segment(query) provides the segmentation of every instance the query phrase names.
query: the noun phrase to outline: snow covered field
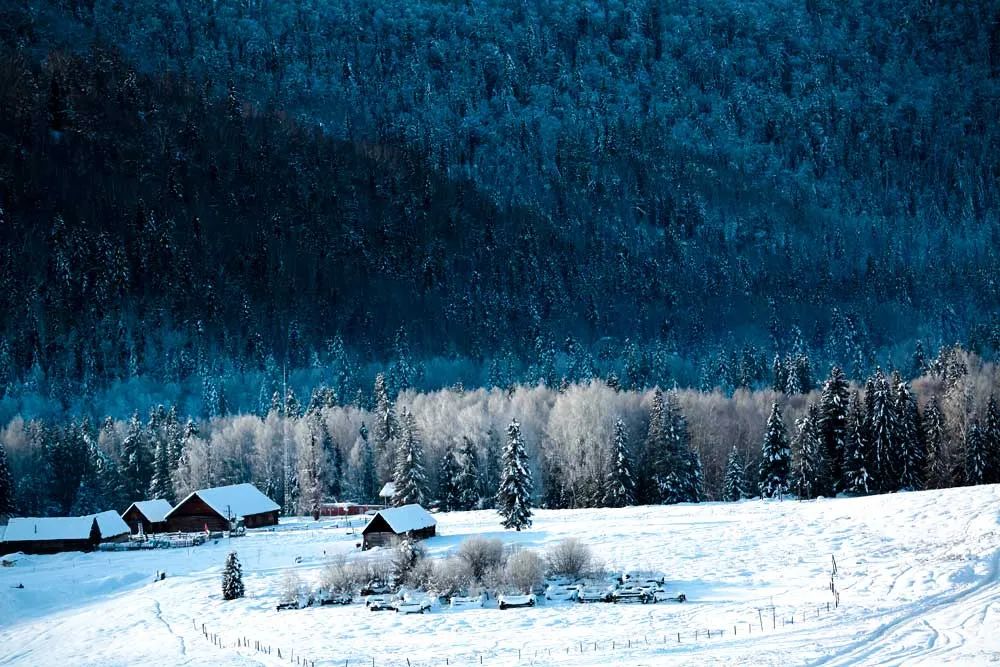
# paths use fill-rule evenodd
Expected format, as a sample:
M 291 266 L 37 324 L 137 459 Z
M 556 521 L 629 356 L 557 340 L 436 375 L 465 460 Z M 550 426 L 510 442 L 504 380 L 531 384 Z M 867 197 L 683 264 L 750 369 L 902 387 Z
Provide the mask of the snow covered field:
M 502 531 L 495 512 L 439 514 L 438 537 L 424 542 L 431 556 L 445 555 L 470 535 L 485 535 L 539 549 L 571 535 L 585 540 L 611 569 L 640 568 L 665 572 L 669 588 L 687 593 L 687 604 L 628 605 L 553 603 L 530 609 L 437 609 L 421 617 L 369 612 L 360 604 L 275 612 L 282 575 L 291 567 L 311 584 L 329 555 L 340 552 L 361 558 L 354 545 L 361 539 L 333 521 L 288 520 L 278 529 L 188 549 L 24 557 L 15 567 L 0 569 L 0 665 L 288 665 L 291 650 L 318 665 L 418 665 L 482 665 L 849 664 L 1000 664 L 1000 485 L 872 497 L 803 502 L 760 502 L 537 512 L 533 529 L 519 534 Z M 220 574 L 227 551 L 237 550 L 244 566 L 247 598 L 233 602 L 221 601 Z M 831 554 L 837 558 L 841 607 L 828 613 Z M 253 650 L 256 641 L 283 649 L 282 659 Z M 202 623 L 225 644 L 218 648 L 201 634 Z M 239 636 L 251 639 L 250 648 L 233 646 Z M 152 582 L 157 570 L 168 572 L 165 581 Z

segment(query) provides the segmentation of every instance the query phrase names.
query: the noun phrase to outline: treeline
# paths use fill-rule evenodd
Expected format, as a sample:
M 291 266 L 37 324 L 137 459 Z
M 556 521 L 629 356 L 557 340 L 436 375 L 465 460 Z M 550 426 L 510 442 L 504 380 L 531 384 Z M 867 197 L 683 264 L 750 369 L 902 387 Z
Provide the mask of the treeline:
M 391 400 L 381 375 L 374 386 L 373 410 L 340 404 L 332 390 L 319 388 L 304 406 L 292 394 L 276 395 L 267 416 L 236 415 L 196 421 L 180 419 L 175 411 L 157 407 L 147 419 L 111 420 L 94 427 L 88 420 L 59 424 L 15 418 L 0 434 L 13 479 L 12 511 L 19 514 L 64 514 L 125 507 L 133 500 L 154 497 L 177 498 L 198 487 L 252 481 L 281 504 L 285 513 L 312 513 L 323 500 L 373 501 L 385 481 L 397 482 L 397 502 L 418 502 L 448 510 L 494 507 L 501 487 L 527 489 L 535 506 L 556 508 L 687 502 L 791 494 L 805 499 L 836 494 L 862 494 L 1000 482 L 1000 369 L 958 348 L 948 348 L 928 363 L 927 373 L 907 382 L 898 372 L 877 370 L 864 384 L 852 385 L 836 367 L 813 393 L 788 395 L 770 390 L 723 392 L 683 390 L 632 392 L 598 380 L 557 389 L 518 386 L 508 391 L 449 389 L 426 393 L 408 391 Z
M 634 392 L 661 386 L 758 390 L 770 384 L 773 354 L 797 348 L 824 371 L 836 360 L 856 382 L 890 359 L 905 374 L 918 337 L 933 348 L 958 341 L 987 359 L 1000 347 L 998 265 L 1000 14 L 991 2 L 673 2 L 372 1 L 204 2 L 41 1 L 0 6 L 0 416 L 123 416 L 161 402 L 203 419 L 240 412 L 267 413 L 272 393 L 287 382 L 302 396 L 323 383 L 368 408 L 375 374 L 387 365 L 389 391 L 545 383 L 551 389 L 599 377 Z

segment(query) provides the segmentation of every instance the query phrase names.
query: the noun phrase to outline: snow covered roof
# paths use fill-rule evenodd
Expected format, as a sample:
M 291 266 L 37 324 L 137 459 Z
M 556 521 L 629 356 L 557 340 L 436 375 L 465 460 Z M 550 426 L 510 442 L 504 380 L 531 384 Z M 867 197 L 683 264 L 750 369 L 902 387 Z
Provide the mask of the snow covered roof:
M 83 518 L 93 518 L 97 520 L 102 539 L 106 539 L 130 533 L 129 527 L 118 513 L 113 510 L 109 510 Z
M 122 515 L 126 514 L 134 507 L 149 521 L 153 523 L 161 522 L 165 520 L 167 514 L 171 511 L 172 507 L 170 503 L 164 499 L 156 499 L 152 500 L 138 501 L 133 503 Z
M 280 506 L 251 484 L 240 484 L 199 490 L 191 493 L 174 507 L 164 518 L 168 518 L 172 515 L 193 496 L 197 496 L 222 517 L 230 517 L 237 518 L 279 510 Z
M 384 485 L 379 493 L 380 497 L 386 498 L 395 496 L 396 491 L 394 482 L 389 482 Z
M 40 541 L 61 540 L 86 540 L 90 538 L 91 530 L 95 520 L 95 515 L 80 517 L 33 517 L 11 518 L 4 534 L 4 542 Z
M 369 522 L 370 526 L 380 515 L 394 532 L 398 534 L 430 527 L 436 525 L 436 521 L 430 513 L 418 504 L 410 504 L 399 507 L 380 510 Z

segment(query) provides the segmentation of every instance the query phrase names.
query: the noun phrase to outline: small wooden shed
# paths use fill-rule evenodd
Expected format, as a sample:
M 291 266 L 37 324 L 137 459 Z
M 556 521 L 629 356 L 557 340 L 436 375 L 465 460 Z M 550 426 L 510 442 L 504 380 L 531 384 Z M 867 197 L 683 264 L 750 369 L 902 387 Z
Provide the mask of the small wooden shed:
M 376 513 L 362 531 L 363 539 L 363 544 L 362 548 L 366 550 L 376 546 L 393 546 L 404 538 L 411 539 L 423 539 L 436 535 L 436 520 L 428 511 L 418 504 L 410 504 L 399 507 L 384 509 Z
M 280 507 L 252 484 L 245 483 L 194 491 L 177 504 L 165 517 L 168 530 L 180 532 L 223 531 L 232 529 L 238 520 L 242 519 L 246 528 L 252 528 L 277 525 Z
M 167 528 L 166 516 L 172 509 L 171 503 L 164 499 L 135 501 L 121 516 L 133 534 L 141 532 L 146 535 L 165 532 Z
M 91 516 L 96 520 L 100 534 L 100 542 L 119 542 L 128 540 L 130 533 L 129 527 L 119 514 L 114 510 L 108 510 Z

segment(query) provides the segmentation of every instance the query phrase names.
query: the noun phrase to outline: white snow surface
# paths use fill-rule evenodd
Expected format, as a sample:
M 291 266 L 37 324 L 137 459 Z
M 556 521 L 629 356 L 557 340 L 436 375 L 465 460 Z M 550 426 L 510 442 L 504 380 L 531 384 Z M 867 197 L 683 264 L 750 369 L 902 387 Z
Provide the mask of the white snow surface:
M 437 521 L 428 511 L 418 504 L 408 504 L 402 506 L 380 510 L 375 516 L 382 516 L 395 533 L 402 533 L 421 529 L 436 525 Z M 373 522 L 376 517 L 372 517 Z
M 176 505 L 175 510 L 193 496 L 197 496 L 222 517 L 241 517 L 278 510 L 281 508 L 252 484 L 246 483 L 241 484 L 202 489 L 191 493 Z
M 108 510 L 85 518 L 96 518 L 101 535 L 102 541 L 125 534 L 130 534 L 130 529 L 127 524 L 115 510 Z
M 10 519 L 3 536 L 5 542 L 14 542 L 40 540 L 89 539 L 95 515 L 78 517 L 23 517 Z
M 386 482 L 382 488 L 379 493 L 379 496 L 383 498 L 392 498 L 396 493 L 396 487 L 394 482 Z
M 285 573 L 293 569 L 305 583 L 314 583 L 330 557 L 377 558 L 382 550 L 357 551 L 363 519 L 283 520 L 283 525 L 184 549 L 24 556 L 14 567 L 0 568 L 0 665 L 287 665 L 303 658 L 321 666 L 395 666 L 482 665 L 979 665 L 1000 664 L 1000 485 L 879 496 L 802 502 L 759 501 L 615 509 L 536 511 L 532 527 L 519 533 L 501 530 L 495 511 L 438 514 L 438 536 L 423 542 L 430 557 L 448 556 L 469 536 L 497 537 L 509 544 L 541 550 L 569 536 L 585 540 L 610 571 L 658 571 L 666 575 L 668 591 L 687 593 L 687 604 L 585 604 L 540 601 L 535 608 L 499 611 L 491 599 L 484 608 L 435 608 L 423 616 L 367 611 L 361 603 L 276 612 Z M 221 599 L 221 572 L 228 551 L 239 552 L 248 597 L 227 603 Z M 832 555 L 837 558 L 840 607 L 827 612 Z M 255 651 L 255 641 L 282 650 L 282 657 Z M 222 643 L 219 647 L 202 634 L 202 625 Z M 166 580 L 153 582 L 156 571 L 167 572 Z M 236 645 L 237 638 L 248 638 L 250 647 Z
M 167 515 L 172 509 L 171 503 L 164 499 L 157 499 L 153 500 L 147 500 L 135 502 L 121 514 L 126 514 L 132 507 L 136 507 L 143 516 L 148 520 L 155 523 L 164 521 Z

